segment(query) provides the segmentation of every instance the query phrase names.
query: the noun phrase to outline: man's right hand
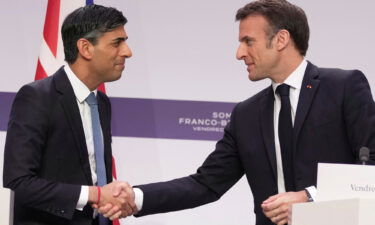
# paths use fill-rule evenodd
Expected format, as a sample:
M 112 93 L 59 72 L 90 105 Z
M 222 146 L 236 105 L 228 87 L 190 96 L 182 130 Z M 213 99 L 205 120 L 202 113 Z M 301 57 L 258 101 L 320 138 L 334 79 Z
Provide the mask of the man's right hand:
M 98 209 L 98 212 L 102 214 L 106 217 L 112 220 L 120 218 L 124 218 L 128 216 L 132 215 L 138 211 L 134 202 L 135 195 L 133 190 L 131 186 L 126 182 L 118 182 L 116 181 L 101 187 L 100 201 L 96 204 L 93 204 L 93 207 Z M 94 192 L 91 194 L 97 195 L 97 187 L 92 187 Z M 91 202 L 97 202 L 97 196 L 95 201 Z M 91 193 L 91 186 L 90 188 L 90 195 Z

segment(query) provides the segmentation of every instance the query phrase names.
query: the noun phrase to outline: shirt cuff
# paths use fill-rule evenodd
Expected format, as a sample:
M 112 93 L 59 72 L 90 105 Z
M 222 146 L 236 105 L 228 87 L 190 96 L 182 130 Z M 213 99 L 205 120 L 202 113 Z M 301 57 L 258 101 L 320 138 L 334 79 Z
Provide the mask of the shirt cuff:
M 142 209 L 143 203 L 143 199 L 144 195 L 142 190 L 138 188 L 133 188 L 133 189 L 135 196 L 135 203 L 138 211 L 140 211 Z
M 312 186 L 305 188 L 309 193 L 311 197 L 314 201 L 316 200 L 317 190 L 315 186 Z
M 87 186 L 81 186 L 81 190 L 78 202 L 77 203 L 76 209 L 82 211 L 85 206 L 88 202 L 89 194 L 89 187 Z

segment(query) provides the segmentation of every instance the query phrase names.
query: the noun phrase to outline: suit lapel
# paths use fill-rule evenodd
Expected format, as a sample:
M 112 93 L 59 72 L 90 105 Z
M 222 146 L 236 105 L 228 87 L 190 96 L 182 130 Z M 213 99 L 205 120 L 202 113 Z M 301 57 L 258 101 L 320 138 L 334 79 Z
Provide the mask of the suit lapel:
M 318 68 L 309 62 L 308 63 L 303 80 L 300 93 L 297 109 L 295 119 L 294 128 L 293 145 L 295 150 L 296 148 L 297 142 L 300 131 L 308 113 L 314 97 L 319 86 L 320 81 L 316 78 L 318 78 Z
M 98 108 L 101 126 L 102 128 L 104 148 L 105 160 L 106 169 L 107 181 L 110 182 L 112 181 L 112 160 L 111 143 L 111 139 L 110 118 L 110 108 L 105 103 L 105 101 L 103 95 L 99 90 L 97 96 L 98 102 Z
M 277 178 L 276 157 L 275 151 L 274 124 L 274 98 L 272 86 L 270 86 L 261 100 L 260 109 L 261 110 L 260 117 L 262 133 L 264 141 L 266 148 L 266 150 L 270 165 L 271 165 L 273 173 L 275 179 Z
M 55 86 L 58 92 L 62 94 L 61 98 L 59 99 L 65 114 L 75 141 L 77 148 L 78 149 L 82 167 L 86 177 L 90 184 L 92 185 L 92 180 L 90 166 L 88 158 L 88 154 L 84 132 L 81 118 L 75 95 L 73 89 L 67 76 L 65 72 L 62 67 L 54 74 L 54 80 Z

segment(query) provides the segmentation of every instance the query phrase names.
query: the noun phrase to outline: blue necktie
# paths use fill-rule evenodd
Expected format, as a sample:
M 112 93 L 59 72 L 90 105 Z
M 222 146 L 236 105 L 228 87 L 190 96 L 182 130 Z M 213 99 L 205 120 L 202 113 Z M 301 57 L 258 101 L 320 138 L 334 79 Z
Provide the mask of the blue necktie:
M 291 106 L 289 96 L 289 92 L 290 86 L 286 84 L 280 84 L 276 89 L 276 93 L 279 94 L 281 101 L 281 107 L 279 117 L 279 126 L 278 126 L 280 146 L 281 150 L 282 161 L 284 177 L 286 191 L 295 191 L 294 177 L 293 166 L 293 154 L 292 147 L 293 129 L 291 111 Z
M 98 186 L 102 186 L 107 184 L 106 170 L 104 156 L 104 150 L 103 139 L 101 129 L 99 114 L 98 109 L 98 105 L 97 100 L 95 95 L 92 91 L 89 96 L 86 98 L 86 102 L 88 103 L 90 108 L 92 125 L 93 137 L 94 147 L 96 166 L 97 180 L 97 184 Z M 99 225 L 107 225 L 107 219 L 101 215 L 99 215 Z

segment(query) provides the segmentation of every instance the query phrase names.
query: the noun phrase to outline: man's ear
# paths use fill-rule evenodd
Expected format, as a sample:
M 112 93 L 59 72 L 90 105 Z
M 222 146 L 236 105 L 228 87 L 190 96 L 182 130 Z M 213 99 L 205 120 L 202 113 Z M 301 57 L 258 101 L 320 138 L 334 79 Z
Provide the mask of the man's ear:
M 285 30 L 286 29 L 280 29 L 276 35 L 276 47 L 278 51 L 282 51 L 284 49 L 290 44 L 291 40 L 290 34 L 289 31 Z
M 89 60 L 92 58 L 94 49 L 92 43 L 88 41 L 88 40 L 84 38 L 80 38 L 77 42 L 78 54 L 83 58 Z

